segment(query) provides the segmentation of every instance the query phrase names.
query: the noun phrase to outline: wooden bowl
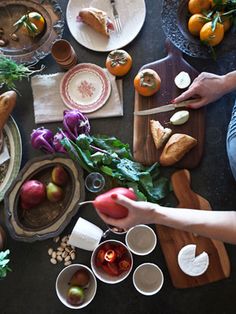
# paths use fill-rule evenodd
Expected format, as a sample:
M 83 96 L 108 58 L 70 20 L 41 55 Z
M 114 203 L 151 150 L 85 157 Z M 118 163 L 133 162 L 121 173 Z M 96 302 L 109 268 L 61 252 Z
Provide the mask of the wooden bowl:
M 4 199 L 5 203 L 6 219 L 6 223 L 10 233 L 14 239 L 29 242 L 45 239 L 59 235 L 68 224 L 77 211 L 79 206 L 77 205 L 79 202 L 84 200 L 84 190 L 83 171 L 79 166 L 70 159 L 60 154 L 52 154 L 41 157 L 37 157 L 28 162 L 13 182 L 6 194 Z M 66 171 L 69 177 L 67 185 L 63 187 L 64 195 L 63 199 L 59 202 L 53 203 L 46 198 L 43 202 L 31 209 L 27 210 L 22 209 L 20 202 L 20 191 L 22 184 L 28 180 L 34 179 L 43 182 L 46 186 L 51 180 L 51 173 L 54 166 L 61 165 Z

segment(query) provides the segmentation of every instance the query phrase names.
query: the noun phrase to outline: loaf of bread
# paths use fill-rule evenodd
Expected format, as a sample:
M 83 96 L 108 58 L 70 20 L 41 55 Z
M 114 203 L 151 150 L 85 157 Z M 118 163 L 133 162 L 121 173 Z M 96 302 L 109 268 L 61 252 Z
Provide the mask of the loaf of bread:
M 85 8 L 80 11 L 78 20 L 81 21 L 90 26 L 96 31 L 104 35 L 109 37 L 110 36 L 109 31 L 113 29 L 114 29 L 114 27 L 111 21 L 107 15 L 107 13 L 99 9 L 91 7 L 87 8 Z
M 150 120 L 150 126 L 151 132 L 156 148 L 158 149 L 167 141 L 170 136 L 172 132 L 173 131 L 169 128 L 164 128 L 158 120 Z
M 160 157 L 159 163 L 163 166 L 170 166 L 174 164 L 184 157 L 184 155 L 188 152 L 196 145 L 197 145 L 197 140 L 194 138 L 188 135 L 184 134 L 180 134 L 176 133 L 171 136 L 165 146 Z
M 8 119 L 8 118 L 12 111 L 16 103 L 16 100 L 17 96 L 15 91 L 8 91 L 0 95 L 0 134 L 3 129 L 4 126 Z

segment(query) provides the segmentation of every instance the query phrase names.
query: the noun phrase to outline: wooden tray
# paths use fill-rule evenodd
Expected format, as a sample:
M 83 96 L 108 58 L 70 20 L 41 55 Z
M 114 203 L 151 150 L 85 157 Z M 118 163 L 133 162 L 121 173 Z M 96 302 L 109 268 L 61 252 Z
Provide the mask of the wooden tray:
M 177 288 L 188 288 L 203 285 L 229 277 L 230 273 L 230 263 L 224 244 L 219 241 L 206 238 L 186 232 L 163 226 L 157 224 L 156 228 L 163 254 L 164 254 L 167 265 L 173 285 Z M 199 195 L 193 192 L 190 187 L 190 175 L 188 170 L 182 170 L 175 172 L 172 176 L 172 183 L 175 194 L 179 202 L 178 208 L 204 209 L 211 210 L 211 207 L 208 201 Z M 197 249 L 196 254 L 198 255 L 204 251 L 208 253 L 209 257 L 209 266 L 206 272 L 202 275 L 195 277 L 189 276 L 182 272 L 178 265 L 177 258 L 179 252 L 182 247 L 189 244 L 197 244 Z
M 174 126 L 166 125 L 170 118 L 177 110 L 168 112 L 144 116 L 134 116 L 133 152 L 136 160 L 146 165 L 150 165 L 159 160 L 161 150 L 157 150 L 154 144 L 150 130 L 150 119 L 159 120 L 163 126 L 170 127 L 173 131 L 173 133 L 185 133 L 192 136 L 198 140 L 198 144 L 181 160 L 175 164 L 176 167 L 181 168 L 193 168 L 197 166 L 201 159 L 203 153 L 205 124 L 205 109 L 202 108 L 197 110 L 190 110 L 190 119 L 186 124 L 179 126 Z M 185 61 L 182 57 L 182 53 L 168 41 L 166 44 L 168 54 L 166 58 L 154 62 L 143 66 L 141 69 L 150 68 L 156 71 L 161 78 L 161 89 L 154 95 L 150 97 L 144 97 L 135 93 L 135 98 L 134 111 L 149 109 L 170 103 L 172 99 L 179 95 L 182 91 L 175 86 L 174 79 L 179 72 L 183 71 L 188 72 L 192 80 L 198 75 L 198 72 Z M 183 108 L 178 109 L 183 111 Z

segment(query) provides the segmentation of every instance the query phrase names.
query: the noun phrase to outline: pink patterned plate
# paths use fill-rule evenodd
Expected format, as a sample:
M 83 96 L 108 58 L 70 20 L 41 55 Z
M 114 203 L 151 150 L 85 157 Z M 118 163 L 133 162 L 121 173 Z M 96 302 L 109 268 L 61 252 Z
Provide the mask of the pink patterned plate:
M 66 106 L 71 109 L 78 109 L 84 113 L 88 113 L 96 111 L 104 105 L 110 96 L 111 88 L 110 80 L 102 68 L 94 64 L 87 63 L 83 63 L 75 66 L 66 73 L 63 77 L 61 81 L 60 88 L 60 93 L 63 101 Z

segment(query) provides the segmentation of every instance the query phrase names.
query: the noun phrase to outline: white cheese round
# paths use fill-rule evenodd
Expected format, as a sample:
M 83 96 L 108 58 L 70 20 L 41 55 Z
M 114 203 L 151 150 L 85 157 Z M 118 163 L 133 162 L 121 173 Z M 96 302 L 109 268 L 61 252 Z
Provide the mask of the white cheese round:
M 194 244 L 184 246 L 179 252 L 178 257 L 178 263 L 181 270 L 186 274 L 190 276 L 198 276 L 203 274 L 207 269 L 209 265 L 209 257 L 207 253 L 205 251 L 200 254 L 196 257 L 196 245 Z

